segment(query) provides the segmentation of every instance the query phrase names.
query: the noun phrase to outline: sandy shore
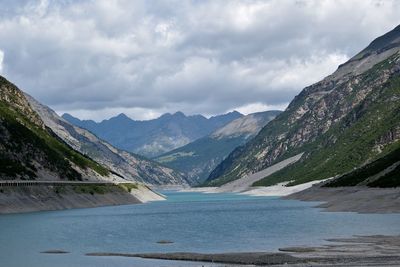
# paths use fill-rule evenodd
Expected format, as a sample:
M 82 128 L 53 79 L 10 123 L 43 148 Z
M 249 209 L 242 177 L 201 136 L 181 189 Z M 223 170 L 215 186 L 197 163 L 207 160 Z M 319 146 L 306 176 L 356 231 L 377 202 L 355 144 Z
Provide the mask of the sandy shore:
M 216 193 L 216 189 L 219 187 L 194 187 L 192 188 L 184 188 L 177 191 L 182 192 L 192 192 L 209 193 Z
M 272 186 L 264 187 L 253 187 L 248 190 L 241 192 L 240 194 L 255 196 L 287 196 L 307 189 L 311 187 L 316 184 L 320 183 L 322 181 L 314 181 L 310 182 L 294 186 L 287 186 L 288 182 L 280 183 L 276 185 Z
M 251 265 L 266 266 L 264 265 L 281 266 L 281 265 L 288 266 L 400 266 L 400 236 L 358 236 L 358 237 L 338 239 L 330 239 L 331 244 L 315 247 L 295 247 L 281 248 L 279 253 L 263 252 L 220 253 L 216 254 L 188 253 L 183 252 L 169 253 L 88 253 L 87 256 L 115 256 L 173 260 L 194 261 L 223 263 L 228 265 L 232 264 Z
M 285 199 L 293 199 L 305 201 L 314 201 L 325 202 L 316 207 L 324 208 L 327 211 L 359 212 L 360 213 L 400 213 L 400 188 L 380 188 L 358 187 L 323 188 L 322 188 L 317 185 L 307 189 L 285 197 Z
M 284 196 L 307 189 L 313 185 L 321 181 L 315 181 L 303 184 L 296 186 L 287 187 L 288 182 L 281 183 L 273 186 L 265 187 L 251 187 L 254 183 L 298 161 L 302 157 L 303 153 L 297 155 L 282 161 L 271 166 L 265 169 L 255 173 L 247 175 L 241 178 L 228 183 L 218 187 L 185 188 L 184 188 L 179 191 L 186 192 L 218 193 L 237 193 L 254 196 Z
M 291 187 L 285 186 L 290 182 L 284 182 L 273 186 L 263 187 L 262 186 L 258 187 L 245 187 L 238 191 L 234 190 L 231 191 L 227 190 L 222 190 L 217 187 L 212 187 L 190 188 L 180 189 L 179 192 L 189 192 L 212 193 L 236 193 L 244 195 L 257 196 L 286 196 L 302 191 L 311 187 L 316 184 L 320 183 L 322 181 L 311 181 L 313 182 L 305 183 L 300 185 L 294 186 L 289 186 Z
M 339 212 L 377 213 L 400 213 L 400 188 L 383 188 L 353 187 L 325 188 L 320 186 L 324 181 L 315 181 L 295 186 L 286 187 L 286 183 L 281 183 L 273 186 L 265 187 L 251 187 L 235 193 L 254 196 L 277 196 L 286 199 L 291 199 L 305 201 L 324 202 L 317 206 L 319 208 L 324 208 L 324 211 Z M 218 188 L 212 187 L 206 187 L 202 188 L 194 188 L 181 190 L 187 192 L 218 193 L 222 191 Z
M 161 201 L 166 200 L 166 197 L 163 195 L 154 190 L 151 189 L 144 185 L 138 185 L 138 188 L 136 189 L 132 189 L 130 193 L 132 195 L 136 198 L 141 202 L 144 203 L 155 201 Z

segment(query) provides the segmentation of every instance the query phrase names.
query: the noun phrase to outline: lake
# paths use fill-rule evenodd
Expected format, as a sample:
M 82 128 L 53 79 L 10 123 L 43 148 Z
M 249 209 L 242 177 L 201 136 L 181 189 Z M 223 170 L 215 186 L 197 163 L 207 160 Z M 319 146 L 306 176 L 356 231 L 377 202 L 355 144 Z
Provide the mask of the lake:
M 346 237 L 353 235 L 367 235 L 382 234 L 391 235 L 400 233 L 400 214 L 365 214 L 332 212 L 325 212 L 313 207 L 317 203 L 284 200 L 274 197 L 254 197 L 235 194 L 211 194 L 167 191 L 163 193 L 168 197 L 167 201 L 156 202 L 145 204 L 43 212 L 20 214 L 0 215 L 0 266 L 14 267 L 31 266 L 29 267 L 79 266 L 91 267 L 106 266 L 201 266 L 202 264 L 114 257 L 90 257 L 83 254 L 93 252 L 174 252 L 179 251 L 202 252 L 276 251 L 279 247 L 302 245 L 322 245 L 325 238 Z M 43 254 L 39 252 L 54 249 L 68 251 L 71 253 L 60 255 Z M 173 244 L 157 244 L 161 240 L 170 240 Z

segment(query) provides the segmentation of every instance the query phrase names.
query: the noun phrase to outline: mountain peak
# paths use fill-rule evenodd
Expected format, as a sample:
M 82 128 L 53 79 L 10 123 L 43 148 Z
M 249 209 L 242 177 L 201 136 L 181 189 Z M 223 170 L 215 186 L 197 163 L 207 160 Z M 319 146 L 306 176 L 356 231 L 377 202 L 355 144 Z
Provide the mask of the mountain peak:
M 158 118 L 156 119 L 165 118 L 172 116 L 172 114 L 168 112 L 163 114 Z
M 68 113 L 63 113 L 61 117 L 67 120 L 71 120 L 69 119 L 76 120 L 81 120 Z
M 242 115 L 244 115 L 236 110 L 232 110 L 234 111 L 227 113 L 230 114 Z
M 217 115 L 210 117 L 211 120 L 215 119 L 226 118 L 232 118 L 234 119 L 239 118 L 245 116 L 239 112 L 235 110 L 224 114 L 218 115 Z
M 131 120 L 126 114 L 122 113 L 119 114 L 115 117 L 113 118 L 123 119 L 127 119 Z
M 377 54 L 377 55 L 385 52 L 394 48 L 396 48 L 400 47 L 400 25 L 399 25 L 392 30 L 380 36 L 375 39 L 365 48 L 345 63 L 339 66 L 339 68 L 348 64 L 355 61 L 359 61 L 372 55 Z
M 186 116 L 183 112 L 179 111 L 175 112 L 172 116 L 177 117 L 186 117 Z
M 328 77 L 327 76 L 328 80 L 339 80 L 344 77 L 348 77 L 352 76 L 359 75 L 372 68 L 376 64 L 387 58 L 400 51 L 400 25 L 383 35 L 373 40 L 367 47 L 343 64 L 339 65 L 338 70 Z
M 126 123 L 124 122 L 129 122 L 134 121 L 126 115 L 127 114 L 121 113 L 116 116 L 112 117 L 109 119 L 103 120 L 103 122 L 117 122 L 122 123 L 120 122 Z
M 176 118 L 174 119 L 179 118 L 184 118 L 188 117 L 183 113 L 184 112 L 178 111 L 172 114 L 168 112 L 169 113 L 165 113 L 161 115 L 158 119 L 163 119 Z
M 394 47 L 399 46 L 400 46 L 400 25 L 394 28 L 394 29 L 379 37 L 372 41 L 361 53 L 370 53 L 375 51 L 379 53 Z
M 224 138 L 241 136 L 245 136 L 246 139 L 258 133 L 262 127 L 263 127 L 270 121 L 276 117 L 282 111 L 263 111 L 265 112 L 260 112 L 248 114 L 249 115 L 242 116 L 234 120 L 222 127 L 218 129 L 210 135 L 213 138 L 221 139 Z M 235 111 L 231 113 L 237 114 L 236 113 L 240 114 L 239 112 Z

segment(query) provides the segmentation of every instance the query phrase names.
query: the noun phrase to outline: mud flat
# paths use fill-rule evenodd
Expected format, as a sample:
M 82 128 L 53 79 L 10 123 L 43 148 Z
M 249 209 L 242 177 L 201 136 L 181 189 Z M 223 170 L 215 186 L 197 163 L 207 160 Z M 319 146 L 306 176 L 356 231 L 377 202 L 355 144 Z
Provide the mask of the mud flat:
M 173 253 L 97 253 L 88 253 L 87 256 L 111 256 L 134 257 L 157 259 L 208 262 L 228 264 L 252 265 L 293 266 L 400 266 L 400 236 L 356 236 L 351 238 L 332 239 L 328 240 L 331 244 L 315 247 L 295 247 L 281 248 L 280 251 L 275 253 L 267 252 L 222 253 L 214 254 L 190 253 L 181 252 Z

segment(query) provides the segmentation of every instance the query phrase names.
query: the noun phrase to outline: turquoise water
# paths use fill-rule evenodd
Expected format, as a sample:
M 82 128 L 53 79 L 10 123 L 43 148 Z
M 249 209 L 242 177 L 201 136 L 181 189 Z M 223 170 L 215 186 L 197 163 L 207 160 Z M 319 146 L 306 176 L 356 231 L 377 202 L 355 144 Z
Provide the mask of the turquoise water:
M 381 214 L 332 213 L 324 212 L 312 207 L 315 203 L 284 200 L 272 197 L 253 197 L 231 194 L 213 194 L 170 192 L 162 192 L 168 196 L 168 201 L 145 204 L 33 213 L 0 216 L 0 266 L 15 267 L 30 266 L 34 267 L 75 266 L 95 267 L 102 266 L 189 266 L 189 263 L 146 260 L 131 258 L 107 257 L 88 257 L 83 254 L 91 252 L 165 252 L 184 251 L 199 252 L 274 251 L 281 247 L 288 246 L 322 244 L 326 238 L 345 237 L 353 235 L 400 234 L 400 214 Z M 72 253 L 61 255 L 42 254 L 39 252 L 54 249 L 66 250 Z M 160 240 L 170 240 L 175 243 L 166 245 L 156 243 Z M 199 267 L 199 262 L 191 265 Z

